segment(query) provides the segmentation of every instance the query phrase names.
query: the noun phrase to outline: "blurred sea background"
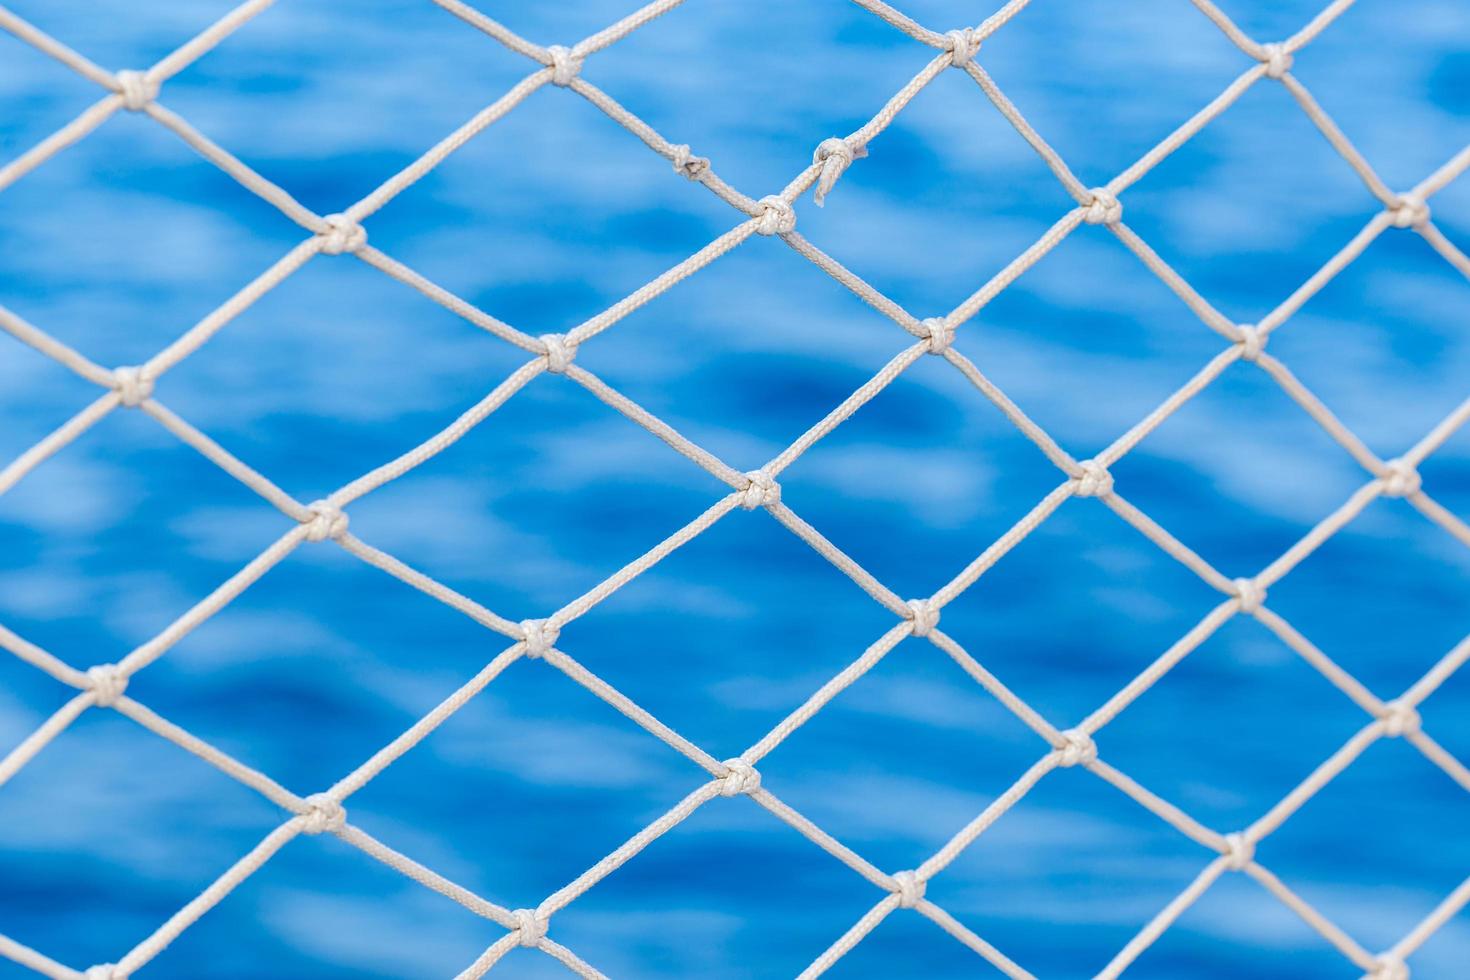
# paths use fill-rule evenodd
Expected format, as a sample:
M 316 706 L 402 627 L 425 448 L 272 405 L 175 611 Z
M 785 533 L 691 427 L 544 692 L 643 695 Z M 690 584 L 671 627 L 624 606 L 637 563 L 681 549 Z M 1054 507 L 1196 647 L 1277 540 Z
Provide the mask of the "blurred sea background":
M 548 85 L 366 223 L 373 245 L 528 333 L 565 332 L 736 225 L 739 216 L 580 98 Z M 335 548 L 306 545 L 132 681 L 129 695 L 303 795 L 329 787 L 481 668 L 507 641 Z M 433 434 L 524 362 L 525 356 L 358 261 L 324 256 L 310 262 L 159 382 L 155 397 L 304 502 L 318 498 Z M 349 508 L 353 533 L 514 620 L 547 615 L 647 550 L 727 492 L 711 477 L 565 379 L 543 376 L 444 454 Z M 506 907 L 536 906 L 703 781 L 698 769 L 552 668 L 517 663 L 424 743 L 347 801 L 352 823 Z M 0 195 L 0 303 L 104 365 L 143 362 L 290 249 L 304 233 L 144 116 L 123 113 Z M 532 64 L 428 2 L 283 0 L 164 87 L 160 101 L 321 214 L 355 202 L 529 72 Z M 0 498 L 0 623 L 79 667 L 114 661 L 156 634 L 290 527 L 288 519 L 138 412 L 118 411 Z M 273 804 L 119 715 L 90 710 L 0 791 L 0 931 L 79 969 L 122 956 L 283 820 Z M 719 759 L 744 750 L 892 625 L 892 616 L 765 513 L 736 511 L 564 630 L 559 646 Z M 776 455 L 911 340 L 779 241 L 757 237 L 581 348 L 578 362 L 742 471 Z M 588 60 L 583 74 L 753 197 L 775 192 L 807 164 L 817 143 L 864 123 L 934 52 L 840 0 L 694 0 Z M 783 500 L 902 596 L 929 596 L 1031 508 L 1062 476 L 975 388 L 938 358 L 925 358 L 783 475 Z M 794 976 L 883 895 L 748 799 L 715 800 L 553 918 L 550 935 L 614 978 Z M 1047 747 L 928 642 L 909 639 L 760 764 L 765 786 L 884 870 L 914 867 L 974 818 Z M 1054 177 L 966 76 L 947 71 L 906 109 L 819 208 L 797 201 L 800 231 L 919 317 L 950 311 L 1073 206 Z M 943 628 L 1058 727 L 1075 724 L 1179 638 L 1222 598 L 1096 501 L 1073 499 L 943 612 Z M 1264 82 L 1124 195 L 1125 220 L 1222 312 L 1243 323 L 1267 314 L 1351 238 L 1379 206 L 1280 85 Z M 1213 856 L 1080 768 L 1053 773 L 930 884 L 927 895 L 1039 977 L 1090 977 Z M 1107 445 L 1201 368 L 1224 344 L 1103 228 L 1083 227 L 961 329 L 955 344 L 1079 459 Z M 1363 712 L 1256 622 L 1236 617 L 1099 735 L 1102 757 L 1222 833 L 1255 821 L 1368 721 Z M 298 838 L 140 972 L 158 978 L 441 978 L 467 967 L 502 931 L 329 836 Z M 1037 2 L 983 45 L 981 64 L 1087 184 L 1103 184 L 1221 91 L 1250 61 L 1184 0 L 1138 0 L 1111 6 Z M 1254 575 L 1369 478 L 1263 371 L 1238 363 L 1114 467 L 1118 490 L 1227 575 Z M 1384 459 L 1405 451 L 1470 392 L 1470 284 L 1413 233 L 1391 229 L 1271 338 L 1270 348 Z M 1379 742 L 1259 847 L 1257 859 L 1370 950 L 1388 948 L 1470 873 L 1470 795 L 1400 739 Z M 1269 591 L 1269 605 L 1383 698 L 1399 695 L 1470 628 L 1470 552 L 1402 501 L 1382 499 Z M 1409 188 L 1470 141 L 1470 8 L 1441 0 L 1359 3 L 1297 57 L 1295 71 L 1392 188 Z M 1149 978 L 1354 978 L 1354 967 L 1249 877 L 1227 874 L 1139 960 L 1130 975 Z M 231 7 L 231 0 L 8 0 L 13 10 L 110 69 L 149 66 Z M 8 35 L 0 38 L 0 159 L 14 159 L 100 97 L 95 86 Z M 0 458 L 10 461 L 97 396 L 97 389 L 23 345 L 0 336 Z M 970 977 L 990 968 L 919 915 L 897 912 L 837 966 L 835 977 Z M 535 42 L 571 44 L 632 10 L 633 1 L 481 2 L 478 7 Z M 9 751 L 71 693 L 15 657 L 0 657 L 0 751 Z M 1461 431 L 1421 469 L 1434 499 L 1470 518 L 1470 432 Z M 1425 730 L 1470 760 L 1470 669 L 1423 704 Z M 1462 913 L 1410 960 L 1416 980 L 1465 976 L 1470 922 Z M 1319 0 L 1225 5 L 1252 37 L 1285 38 L 1316 13 Z M 993 8 L 948 0 L 903 0 L 902 9 L 937 30 L 980 22 Z M 1433 197 L 1433 219 L 1463 248 L 1470 244 L 1470 178 Z M 564 976 L 549 956 L 516 948 L 495 976 Z

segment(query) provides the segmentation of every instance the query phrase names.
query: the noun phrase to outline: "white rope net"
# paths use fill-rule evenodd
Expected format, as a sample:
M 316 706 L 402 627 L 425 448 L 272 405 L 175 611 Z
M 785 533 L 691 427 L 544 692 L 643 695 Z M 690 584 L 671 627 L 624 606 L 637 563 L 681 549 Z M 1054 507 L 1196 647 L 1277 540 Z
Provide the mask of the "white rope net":
M 936 32 L 880 0 L 854 0 L 933 55 L 859 130 L 817 143 L 813 162 L 777 193 L 754 199 L 721 180 L 710 161 L 667 139 L 581 75 L 585 61 L 683 2 L 659 0 L 573 45 L 544 47 L 522 38 L 460 0 L 433 2 L 531 63 L 521 82 L 341 214 L 319 216 L 159 102 L 167 82 L 273 3 L 249 0 L 147 70 L 108 71 L 0 6 L 0 27 L 101 86 L 106 94 L 67 125 L 0 169 L 0 192 L 123 111 L 144 113 L 307 231 L 307 238 L 141 366 L 105 368 L 0 306 L 0 328 L 103 389 L 103 394 L 0 471 L 0 494 L 116 409 L 138 409 L 269 502 L 294 523 L 274 543 L 157 635 L 115 663 L 77 667 L 0 625 L 0 646 L 78 693 L 0 761 L 2 785 L 87 710 L 110 709 L 194 754 L 280 806 L 288 816 L 251 850 L 116 962 L 78 970 L 0 933 L 0 955 L 57 980 L 112 980 L 133 975 L 297 835 L 329 833 L 487 920 L 487 949 L 458 976 L 480 978 L 517 945 L 537 948 L 583 977 L 603 974 L 550 935 L 555 915 L 700 808 L 718 799 L 744 795 L 870 883 L 876 900 L 869 911 L 815 956 L 801 976 L 820 976 L 898 909 L 922 914 L 1008 977 L 1033 975 L 925 895 L 926 885 L 1053 770 L 1080 765 L 1201 846 L 1201 868 L 1192 882 L 1138 931 L 1097 976 L 1118 977 L 1224 874 L 1250 875 L 1373 980 L 1406 980 L 1411 955 L 1470 900 L 1469 878 L 1387 951 L 1367 950 L 1254 858 L 1255 848 L 1379 739 L 1403 738 L 1469 792 L 1470 770 L 1422 729 L 1417 707 L 1470 658 L 1468 637 L 1407 689 L 1385 700 L 1363 685 L 1266 604 L 1267 591 L 1380 496 L 1399 497 L 1468 547 L 1470 528 L 1423 488 L 1417 468 L 1470 418 L 1468 399 L 1394 460 L 1381 460 L 1266 348 L 1270 335 L 1390 228 L 1416 233 L 1467 278 L 1470 261 L 1431 221 L 1429 199 L 1470 167 L 1470 146 L 1402 193 L 1389 188 L 1291 71 L 1294 54 L 1332 26 L 1352 0 L 1335 0 L 1286 40 L 1264 44 L 1246 35 L 1210 0 L 1192 0 L 1244 55 L 1244 69 L 1221 93 L 1104 186 L 1088 189 L 1007 98 L 976 58 L 983 41 L 1023 12 L 1028 0 L 1013 0 L 977 27 Z M 563 334 L 532 337 L 452 294 L 368 243 L 366 219 L 546 84 L 561 87 L 587 100 L 739 214 L 730 230 L 604 311 Z M 302 797 L 126 695 L 129 681 L 300 546 L 330 542 L 506 637 L 506 649 L 416 723 L 330 787 Z M 319 255 L 349 255 L 412 287 L 494 337 L 525 350 L 527 362 L 435 436 L 311 504 L 301 503 L 154 397 L 164 376 L 261 297 Z M 582 387 L 732 488 L 698 517 L 599 584 L 541 619 L 513 623 L 349 532 L 349 505 L 445 450 L 543 373 Z M 523 660 L 541 661 L 590 691 L 692 763 L 705 776 L 683 800 L 533 909 L 507 909 L 456 884 L 349 822 L 345 802 L 495 680 Z M 562 629 L 733 511 L 762 509 L 843 572 L 896 618 L 892 627 L 743 754 L 723 762 L 680 735 L 557 646 Z M 742 474 L 574 362 L 578 348 L 756 235 L 776 236 L 912 336 L 882 369 L 761 469 Z M 779 478 L 785 469 L 926 354 L 943 358 L 985 395 L 1058 468 L 1060 480 L 1028 513 L 933 595 L 905 601 L 781 502 Z M 795 203 L 810 189 L 819 207 L 842 176 L 927 84 L 951 68 L 963 72 L 1025 139 L 1076 201 L 1043 235 L 946 316 L 919 320 L 798 233 Z M 913 869 L 880 869 L 791 807 L 760 779 L 760 761 L 910 635 L 927 638 L 1038 736 L 1038 757 L 1024 774 L 933 855 Z M 942 610 L 1071 497 L 1092 497 L 1222 594 L 1218 605 L 1117 693 L 1072 727 L 1062 729 L 1033 709 L 938 625 Z M 1329 260 L 1255 325 L 1235 323 L 1197 292 L 1123 221 L 1125 191 L 1258 84 L 1281 84 L 1384 207 Z M 1187 383 L 1095 457 L 1078 462 L 950 343 L 955 331 L 1083 223 L 1104 226 L 1226 343 Z M 1095 736 L 1233 616 L 1253 616 L 1362 709 L 1366 724 L 1249 827 L 1208 827 L 1099 757 Z M 1108 469 L 1238 360 L 1268 373 L 1367 473 L 1363 486 L 1272 563 L 1246 578 L 1224 575 L 1121 495 Z

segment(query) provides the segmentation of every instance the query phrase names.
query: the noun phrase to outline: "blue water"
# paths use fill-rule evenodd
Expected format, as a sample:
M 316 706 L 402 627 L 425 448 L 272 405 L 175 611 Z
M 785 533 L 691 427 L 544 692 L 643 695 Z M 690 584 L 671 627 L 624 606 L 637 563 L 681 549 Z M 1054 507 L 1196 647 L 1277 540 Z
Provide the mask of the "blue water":
M 133 681 L 128 694 L 302 794 L 326 788 L 476 672 L 505 641 L 333 547 L 304 547 Z M 738 217 L 576 96 L 546 87 L 367 223 L 373 244 L 531 334 L 574 327 L 731 227 Z M 301 500 L 316 499 L 440 429 L 525 357 L 359 262 L 323 257 L 307 265 L 159 383 L 157 397 Z M 568 381 L 545 376 L 440 457 L 350 508 L 353 532 L 514 620 L 549 614 L 691 519 L 725 488 Z M 554 670 L 520 663 L 348 803 L 353 823 L 504 906 L 534 906 L 700 784 L 700 771 Z M 0 302 L 105 365 L 143 362 L 291 247 L 302 232 L 148 120 L 125 113 L 0 196 Z M 161 101 L 322 214 L 351 204 L 525 75 L 529 64 L 427 2 L 291 0 L 263 15 L 166 87 Z M 0 500 L 0 622 L 79 667 L 116 660 L 163 628 L 289 527 L 283 516 L 138 413 L 116 412 Z M 119 958 L 281 821 L 273 804 L 116 714 L 91 710 L 0 791 L 0 931 L 77 968 Z M 562 648 L 719 758 L 749 746 L 891 625 L 892 617 L 764 513 L 738 511 L 564 630 Z M 577 360 L 740 470 L 759 467 L 874 372 L 910 338 L 776 240 L 755 239 L 584 347 Z M 775 191 L 808 162 L 815 143 L 865 122 L 933 53 L 844 2 L 693 2 L 587 62 L 585 75 L 754 197 Z M 551 935 L 614 977 L 780 977 L 798 973 L 882 894 L 743 797 L 712 802 L 553 919 Z M 784 501 L 901 595 L 929 595 L 1028 510 L 1060 477 L 957 372 L 927 357 L 783 476 Z M 761 764 L 766 786 L 882 868 L 920 863 L 1015 780 L 1046 747 L 932 646 L 909 639 Z M 801 231 L 919 317 L 951 310 L 1071 206 L 1056 181 L 970 81 L 951 71 L 922 93 L 819 209 L 798 201 Z M 1077 722 L 1201 618 L 1221 598 L 1095 501 L 1074 499 L 947 609 L 943 628 L 1058 726 Z M 1279 86 L 1263 84 L 1124 196 L 1127 221 L 1227 316 L 1251 322 L 1273 308 L 1361 227 L 1378 205 Z M 1039 977 L 1093 974 L 1212 856 L 1089 773 L 1052 774 L 929 886 L 929 896 Z M 1223 344 L 1103 229 L 1083 227 L 962 329 L 956 345 L 1080 459 L 1108 444 L 1219 351 Z M 1230 831 L 1255 820 L 1364 723 L 1363 713 L 1256 622 L 1233 620 L 1098 737 L 1103 757 L 1213 828 Z M 502 931 L 328 836 L 297 839 L 142 971 L 158 978 L 444 978 L 469 964 Z M 1247 61 L 1183 0 L 1108 6 L 1038 2 L 983 47 L 984 66 L 1087 183 L 1103 183 L 1223 88 Z M 1261 372 L 1240 363 L 1114 468 L 1119 490 L 1228 575 L 1254 574 L 1362 485 L 1365 473 Z M 1271 349 L 1383 458 L 1402 452 L 1468 394 L 1470 285 L 1413 234 L 1391 230 L 1271 339 Z M 1404 742 L 1380 742 L 1259 849 L 1259 859 L 1370 950 L 1389 947 L 1470 872 L 1470 797 Z M 1272 607 L 1384 698 L 1400 693 L 1470 628 L 1470 552 L 1401 501 L 1380 500 L 1269 593 Z M 1416 1 L 1361 4 L 1298 58 L 1296 72 L 1393 188 L 1411 186 L 1470 140 L 1470 8 Z M 1135 964 L 1140 978 L 1349 978 L 1355 968 L 1250 879 L 1227 875 Z M 148 65 L 230 7 L 230 0 L 12 0 L 13 9 L 111 69 Z M 99 97 L 95 87 L 13 39 L 0 36 L 0 159 L 14 158 Z M 0 342 L 0 458 L 11 459 L 97 396 L 94 388 L 21 344 Z M 989 968 L 918 915 L 895 913 L 833 971 L 847 977 L 970 977 Z M 626 13 L 628 0 L 480 5 L 526 37 L 568 44 Z M 0 747 L 18 743 L 69 696 L 45 674 L 0 657 Z M 1470 518 L 1470 435 L 1462 431 L 1422 468 L 1431 495 Z M 1427 731 L 1470 760 L 1470 670 L 1422 706 Z M 1461 914 L 1411 959 L 1416 979 L 1464 977 L 1470 922 Z M 1316 12 L 1317 0 L 1231 5 L 1247 32 L 1284 38 Z M 1470 245 L 1470 179 L 1432 199 L 1444 233 Z M 941 29 L 979 20 L 984 5 L 905 0 L 912 15 Z M 563 976 L 549 957 L 517 948 L 495 975 Z

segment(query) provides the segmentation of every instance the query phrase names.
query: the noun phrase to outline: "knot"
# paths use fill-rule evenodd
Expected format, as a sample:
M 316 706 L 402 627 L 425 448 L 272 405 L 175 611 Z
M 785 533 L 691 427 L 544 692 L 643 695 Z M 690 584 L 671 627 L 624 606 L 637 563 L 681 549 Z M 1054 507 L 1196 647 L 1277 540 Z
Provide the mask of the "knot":
M 1112 225 L 1120 221 L 1122 212 L 1122 204 L 1112 192 L 1105 188 L 1099 187 L 1090 190 L 1091 197 L 1084 218 L 1086 223 L 1095 225 L 1102 224 Z
M 1409 968 L 1402 958 L 1396 954 L 1390 953 L 1379 954 L 1376 959 L 1374 968 L 1365 980 L 1409 980 L 1410 974 Z
M 564 87 L 568 86 L 579 73 L 583 64 L 583 58 L 564 46 L 553 45 L 546 48 L 551 60 L 552 75 L 551 82 L 557 86 Z
M 759 507 L 776 505 L 780 499 L 780 485 L 763 469 L 744 474 L 750 482 L 743 491 L 740 506 L 746 510 L 753 510 Z
M 1416 733 L 1421 729 L 1421 716 L 1412 704 L 1396 699 L 1385 703 L 1384 712 L 1380 717 L 1384 724 L 1384 735 L 1391 738 L 1396 738 Z
M 1241 359 L 1246 361 L 1255 362 L 1265 347 L 1268 337 L 1255 324 L 1241 324 L 1236 327 L 1239 337 L 1237 342 L 1242 348 Z
M 121 976 L 116 972 L 116 964 L 105 963 L 91 966 L 82 973 L 83 980 L 122 980 Z
M 747 762 L 740 758 L 724 760 L 723 764 L 727 770 L 726 774 L 719 778 L 720 784 L 719 795 L 726 797 L 733 797 L 742 793 L 753 794 L 760 788 L 761 778 L 759 772 Z
M 1265 600 L 1267 593 L 1266 589 L 1260 586 L 1254 579 L 1242 578 L 1233 579 L 1234 594 L 1239 603 L 1239 611 L 1248 614 L 1253 614 L 1261 607 Z
M 355 253 L 367 242 L 367 233 L 362 226 L 345 215 L 341 213 L 324 216 L 323 221 L 327 227 L 317 234 L 322 239 L 321 252 L 330 255 L 338 255 L 344 252 Z
M 813 198 L 814 203 L 820 207 L 824 206 L 825 197 L 832 189 L 836 182 L 855 159 L 863 158 L 868 155 L 865 144 L 854 148 L 843 139 L 837 138 L 828 138 L 819 144 L 813 155 L 813 162 L 822 165 Z
M 1294 58 L 1291 52 L 1287 51 L 1282 43 L 1269 43 L 1261 46 L 1261 55 L 1259 60 L 1266 66 L 1265 76 L 1275 80 L 1281 79 L 1293 66 Z
M 143 111 L 159 94 L 160 85 L 158 81 L 149 78 L 145 72 L 134 70 L 123 70 L 117 72 L 114 77 L 125 109 L 135 112 Z
M 123 366 L 114 369 L 112 373 L 114 388 L 118 395 L 122 406 L 131 408 L 139 406 L 150 397 L 154 389 L 154 380 L 143 375 L 141 366 Z
M 546 934 L 549 923 L 547 919 L 538 916 L 534 910 L 524 909 L 512 910 L 511 915 L 515 921 L 515 930 L 519 935 L 519 944 L 524 947 L 535 947 Z
M 927 636 L 937 626 L 941 612 L 940 607 L 931 599 L 910 599 L 906 603 L 911 613 L 910 620 L 912 626 L 911 635 L 922 638 Z
M 1113 478 L 1106 468 L 1095 460 L 1088 460 L 1079 464 L 1080 474 L 1075 477 L 1076 485 L 1073 495 L 1081 497 L 1090 497 L 1105 496 L 1113 491 Z
M 934 317 L 919 321 L 926 332 L 922 335 L 929 340 L 929 353 L 939 355 L 949 348 L 954 338 L 954 328 L 950 326 L 945 318 Z
M 304 523 L 307 528 L 306 540 L 317 543 L 330 539 L 339 539 L 348 529 L 349 517 L 336 505 L 327 500 L 318 500 L 307 506 L 313 517 Z
M 1064 744 L 1058 747 L 1058 767 L 1070 767 L 1089 764 L 1097 758 L 1097 749 L 1095 743 L 1087 733 L 1078 729 L 1070 729 L 1060 733 Z
M 690 146 L 686 144 L 672 146 L 672 155 L 671 159 L 674 170 L 691 180 L 698 180 L 709 170 L 710 164 L 708 158 L 692 155 Z
M 1402 458 L 1396 458 L 1385 463 L 1384 473 L 1380 476 L 1383 486 L 1382 492 L 1385 497 L 1404 497 L 1417 493 L 1421 486 L 1422 480 L 1416 468 Z
M 895 893 L 899 899 L 899 908 L 910 909 L 914 908 L 924 897 L 927 885 L 927 881 L 918 877 L 915 871 L 911 870 L 896 872 L 892 876 L 897 886 Z
M 1253 861 L 1256 844 L 1241 832 L 1233 832 L 1223 836 L 1227 847 L 1223 854 L 1227 860 L 1227 868 L 1233 871 L 1243 871 Z
M 952 55 L 951 65 L 956 68 L 963 68 L 969 63 L 980 48 L 980 41 L 976 36 L 975 28 L 964 28 L 945 32 L 948 43 L 946 49 L 950 51 Z
M 554 374 L 563 374 L 574 358 L 576 351 L 576 344 L 568 343 L 564 334 L 545 334 L 538 338 L 545 347 L 544 355 L 547 359 L 547 372 Z
M 1430 209 L 1423 197 L 1413 193 L 1405 193 L 1397 196 L 1391 211 L 1394 226 L 1398 228 L 1421 227 L 1429 221 Z
M 121 672 L 116 664 L 102 664 L 90 667 L 86 672 L 89 681 L 88 688 L 94 695 L 94 704 L 99 707 L 111 707 L 124 692 L 129 683 L 129 677 Z
M 778 196 L 772 195 L 761 199 L 762 212 L 759 216 L 756 230 L 759 234 L 768 236 L 788 233 L 795 229 L 796 215 L 789 202 Z
M 559 636 L 559 628 L 550 624 L 546 619 L 528 619 L 519 623 L 523 636 L 522 641 L 525 645 L 525 655 L 531 659 L 539 659 L 552 649 Z
M 301 813 L 303 833 L 314 835 L 326 832 L 335 832 L 341 830 L 346 821 L 346 813 L 341 803 L 326 793 L 316 793 L 305 798 L 306 809 Z

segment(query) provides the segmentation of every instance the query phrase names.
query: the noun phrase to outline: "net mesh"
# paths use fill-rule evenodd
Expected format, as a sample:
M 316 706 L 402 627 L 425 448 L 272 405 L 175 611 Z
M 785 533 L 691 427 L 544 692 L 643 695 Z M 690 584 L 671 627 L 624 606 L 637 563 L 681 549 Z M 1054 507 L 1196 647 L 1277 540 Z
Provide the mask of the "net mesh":
M 1373 980 L 1405 980 L 1408 958 L 1470 900 L 1469 878 L 1387 951 L 1368 951 L 1254 858 L 1255 848 L 1379 739 L 1402 738 L 1468 791 L 1470 770 L 1422 728 L 1417 707 L 1470 658 L 1468 637 L 1407 689 L 1386 700 L 1362 684 L 1266 604 L 1267 591 L 1378 497 L 1399 497 L 1468 547 L 1470 528 L 1423 488 L 1417 468 L 1470 418 L 1468 399 L 1394 460 L 1381 460 L 1266 348 L 1270 336 L 1382 234 L 1404 228 L 1470 278 L 1470 260 L 1431 221 L 1429 200 L 1470 166 L 1469 146 L 1403 193 L 1390 189 L 1291 71 L 1293 55 L 1331 27 L 1352 0 L 1335 0 L 1286 40 L 1260 44 L 1208 0 L 1192 1 L 1243 53 L 1244 69 L 1221 93 L 1106 185 L 1089 189 L 1011 102 L 976 59 L 983 41 L 1025 10 L 1027 0 L 1013 0 L 977 27 L 936 32 L 879 0 L 854 2 L 912 39 L 930 59 L 867 123 L 847 136 L 820 141 L 811 163 L 778 192 L 755 200 L 721 179 L 709 160 L 664 137 L 580 74 L 585 61 L 683 2 L 659 0 L 569 47 L 533 44 L 460 0 L 433 2 L 532 63 L 521 82 L 340 215 L 318 216 L 158 101 L 167 81 L 270 6 L 273 0 L 249 0 L 147 70 L 110 72 L 0 6 L 0 26 L 103 88 L 104 96 L 51 136 L 0 169 L 1 191 L 123 111 L 144 113 L 309 233 L 289 252 L 144 364 L 109 369 L 0 306 L 0 328 L 102 388 L 103 394 L 0 471 L 1 493 L 113 411 L 136 408 L 278 508 L 293 523 L 275 542 L 160 633 L 117 662 L 79 668 L 0 625 L 0 646 L 78 693 L 0 761 L 2 785 L 87 710 L 110 709 L 185 749 L 279 805 L 287 814 L 278 827 L 117 962 L 77 970 L 1 934 L 0 955 L 54 978 L 116 979 L 135 973 L 296 836 L 328 832 L 494 924 L 488 948 L 459 975 L 479 978 L 516 946 L 535 947 L 586 978 L 602 976 L 596 967 L 549 935 L 554 916 L 695 811 L 718 798 L 746 796 L 872 885 L 873 907 L 812 960 L 802 977 L 826 972 L 891 913 L 907 909 L 926 917 L 1007 977 L 1033 975 L 925 895 L 926 885 L 1054 769 L 1081 766 L 1201 846 L 1201 868 L 1189 886 L 1148 921 L 1097 975 L 1118 977 L 1224 874 L 1241 873 L 1256 880 Z M 494 659 L 415 724 L 329 788 L 303 797 L 127 696 L 128 682 L 301 545 L 330 542 L 504 636 L 508 644 Z M 619 302 L 565 333 L 532 337 L 447 291 L 368 243 L 364 221 L 459 148 L 548 84 L 584 98 L 739 214 L 731 229 Z M 587 592 L 542 619 L 513 623 L 349 532 L 349 505 L 446 449 L 543 373 L 582 387 L 732 488 L 693 521 Z M 298 501 L 154 397 L 157 382 L 266 293 L 319 255 L 349 255 L 410 286 L 528 357 L 522 366 L 435 436 L 312 504 Z M 533 909 L 504 908 L 456 884 L 349 822 L 345 801 L 521 660 L 539 660 L 602 699 L 706 775 L 679 803 Z M 893 626 L 761 739 L 736 758 L 719 760 L 662 722 L 558 647 L 560 630 L 736 509 L 763 510 L 848 576 L 895 617 Z M 761 469 L 742 474 L 574 362 L 579 347 L 756 235 L 776 236 L 912 336 L 882 369 Z M 781 502 L 779 477 L 786 468 L 921 358 L 942 357 L 989 399 L 1057 467 L 1060 481 L 1026 515 L 933 595 L 905 601 Z M 820 206 L 844 173 L 925 86 L 950 69 L 961 71 L 1026 140 L 1076 202 L 1043 235 L 945 317 L 918 319 L 798 233 L 795 204 L 809 189 Z M 760 779 L 759 762 L 910 635 L 927 638 L 1037 735 L 1039 756 L 1020 778 L 921 865 L 897 872 L 880 869 L 787 804 Z M 1222 601 L 1136 677 L 1079 723 L 1063 730 L 1037 712 L 939 626 L 942 610 L 1071 497 L 1092 497 L 1220 593 Z M 1125 191 L 1258 84 L 1281 84 L 1383 207 L 1315 273 L 1257 324 L 1237 324 L 1210 304 L 1123 221 Z M 1078 462 L 950 343 L 954 331 L 1082 224 L 1101 225 L 1126 245 L 1225 345 L 1187 383 L 1093 458 Z M 1364 711 L 1363 727 L 1250 826 L 1225 831 L 1207 826 L 1100 758 L 1093 737 L 1229 619 L 1253 616 Z M 1109 468 L 1238 360 L 1264 371 L 1365 470 L 1364 485 L 1277 559 L 1250 577 L 1227 577 L 1121 495 Z

